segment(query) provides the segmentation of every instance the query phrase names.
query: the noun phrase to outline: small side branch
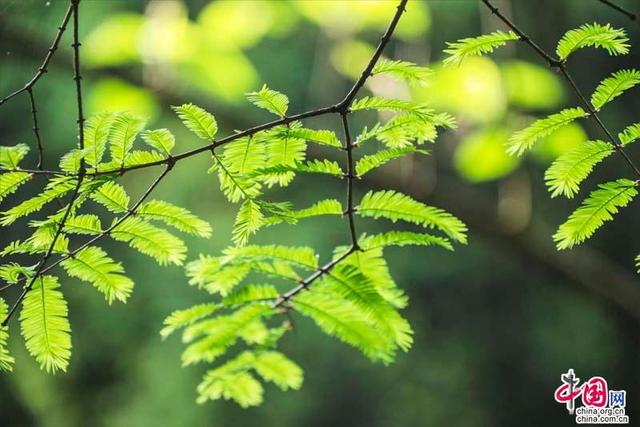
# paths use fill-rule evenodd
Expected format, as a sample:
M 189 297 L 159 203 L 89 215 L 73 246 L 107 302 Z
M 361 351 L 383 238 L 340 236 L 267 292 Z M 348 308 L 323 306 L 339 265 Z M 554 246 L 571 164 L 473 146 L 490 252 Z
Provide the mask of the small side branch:
M 600 2 L 617 11 L 628 17 L 628 18 L 637 23 L 639 23 L 638 20 L 638 15 L 625 8 L 621 6 L 616 4 L 609 0 L 599 0 Z
M 38 152 L 38 160 L 36 168 L 42 172 L 44 159 L 44 154 L 43 147 L 41 139 L 39 126 L 38 121 L 38 115 L 35 98 L 33 92 L 33 88 L 29 88 L 27 91 L 29 96 L 31 108 L 33 127 L 32 127 L 36 140 Z
M 13 92 L 0 100 L 0 105 L 1 105 L 21 93 L 33 88 L 37 82 L 47 71 L 49 63 L 57 50 L 61 39 L 66 29 L 74 10 L 74 5 L 72 1 L 60 25 L 52 43 L 48 50 L 43 62 L 31 80 L 26 83 L 23 87 Z

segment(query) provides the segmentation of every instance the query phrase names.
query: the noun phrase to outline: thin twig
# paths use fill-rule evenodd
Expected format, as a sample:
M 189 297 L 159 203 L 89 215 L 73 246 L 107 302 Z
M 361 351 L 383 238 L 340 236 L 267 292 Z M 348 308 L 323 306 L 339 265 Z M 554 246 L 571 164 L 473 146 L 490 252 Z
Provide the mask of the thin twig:
M 621 155 L 626 162 L 633 170 L 636 175 L 640 178 L 640 170 L 624 150 L 621 144 L 617 141 L 598 115 L 598 112 L 592 105 L 577 85 L 566 67 L 566 63 L 550 55 L 538 45 L 509 19 L 499 11 L 499 9 L 492 4 L 490 0 L 482 0 L 489 10 L 511 29 L 519 35 L 520 39 L 536 51 L 553 68 L 557 68 L 570 85 L 588 112 L 590 116 L 604 132 L 613 148 Z
M 1 326 L 6 326 L 11 317 L 33 286 L 35 282 L 44 272 L 45 265 L 53 253 L 56 244 L 63 231 L 67 220 L 80 193 L 80 189 L 85 176 L 84 160 L 81 160 L 77 182 L 68 205 L 60 222 L 56 230 L 54 237 L 45 254 L 38 264 L 36 271 L 27 286 L 25 286 L 3 321 Z M 79 128 L 79 143 L 80 149 L 84 149 L 84 133 L 83 124 L 84 120 L 82 106 L 81 78 L 79 68 L 79 38 L 78 33 L 79 19 L 78 21 L 79 10 L 78 6 L 80 0 L 72 0 L 71 8 L 73 13 L 73 23 L 74 29 L 73 33 L 74 65 L 74 78 L 76 81 L 76 89 L 78 113 L 77 119 Z M 47 56 L 48 59 L 52 54 L 51 50 Z M 49 63 L 45 58 L 45 65 Z M 31 94 L 31 85 L 28 90 Z M 62 28 L 59 34 L 64 31 Z M 57 46 L 57 40 L 54 45 Z
M 598 0 L 602 3 L 623 14 L 633 21 L 639 22 L 638 21 L 638 15 L 632 12 L 621 6 L 616 4 L 609 0 Z
M 27 92 L 29 96 L 31 108 L 33 127 L 32 127 L 36 140 L 38 151 L 38 161 L 36 167 L 39 171 L 43 169 L 44 155 L 43 147 L 40 135 L 40 131 L 38 123 L 37 111 L 36 102 L 33 93 L 33 88 L 28 88 Z
M 345 113 L 341 115 L 345 138 L 345 148 L 347 155 L 347 173 L 346 177 L 347 183 L 347 208 L 345 212 L 348 218 L 351 237 L 352 245 L 355 250 L 360 250 L 357 239 L 355 224 L 355 212 L 353 198 L 353 182 L 356 177 L 355 174 L 353 156 L 353 146 L 350 134 L 347 114 Z
M 33 88 L 37 82 L 47 71 L 48 66 L 51 60 L 58 48 L 61 38 L 65 31 L 74 9 L 73 2 L 69 7 L 56 34 L 54 40 L 48 50 L 43 62 L 31 80 L 26 83 L 23 87 L 13 92 L 2 99 L 0 99 L 0 105 L 1 105 L 21 93 Z

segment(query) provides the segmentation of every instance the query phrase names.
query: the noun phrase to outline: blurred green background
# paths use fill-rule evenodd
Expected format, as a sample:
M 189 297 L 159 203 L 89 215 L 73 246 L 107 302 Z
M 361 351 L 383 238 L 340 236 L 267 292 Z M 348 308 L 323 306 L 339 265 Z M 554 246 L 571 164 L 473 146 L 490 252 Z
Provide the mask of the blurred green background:
M 637 206 L 626 209 L 584 246 L 570 252 L 556 252 L 550 235 L 579 202 L 548 199 L 542 172 L 556 156 L 588 136 L 601 137 L 589 121 L 567 128 L 542 142 L 530 156 L 518 160 L 505 155 L 502 147 L 509 134 L 537 117 L 578 103 L 565 84 L 523 45 L 512 45 L 491 58 L 469 60 L 459 67 L 440 67 L 445 42 L 502 28 L 475 0 L 411 0 L 385 56 L 430 65 L 435 71 L 429 86 L 414 88 L 376 77 L 365 89 L 383 96 L 412 96 L 457 116 L 460 127 L 439 137 L 429 158 L 395 161 L 359 184 L 358 195 L 372 188 L 395 188 L 450 211 L 470 225 L 470 244 L 451 253 L 428 249 L 390 251 L 388 255 L 394 276 L 412 298 L 406 313 L 416 331 L 414 348 L 389 367 L 371 364 L 352 349 L 319 333 L 312 324 L 301 320 L 285 342 L 285 350 L 306 369 L 302 391 L 284 393 L 269 386 L 263 406 L 245 411 L 227 401 L 195 405 L 195 388 L 206 366 L 180 368 L 180 340 L 161 341 L 158 333 L 163 318 L 172 311 L 208 298 L 187 285 L 181 267 L 161 268 L 133 251 L 109 242 L 137 284 L 129 304 L 109 307 L 89 285 L 65 278 L 62 286 L 70 305 L 74 351 L 68 374 L 52 376 L 41 373 L 26 352 L 15 321 L 11 326 L 11 349 L 18 361 L 13 374 L 0 375 L 0 425 L 10 427 L 279 426 L 566 426 L 575 422 L 552 397 L 562 372 L 573 367 L 580 378 L 603 375 L 615 389 L 626 389 L 631 424 L 640 417 L 640 280 L 633 274 L 633 258 L 638 251 Z M 80 9 L 85 105 L 89 112 L 126 109 L 148 118 L 149 127 L 169 127 L 178 136 L 178 152 L 199 144 L 180 124 L 168 106 L 185 102 L 197 103 L 215 114 L 224 133 L 270 120 L 269 115 L 245 102 L 243 93 L 261 88 L 263 82 L 291 97 L 291 113 L 337 102 L 359 74 L 392 15 L 396 1 L 332 1 L 84 0 Z M 588 94 L 611 71 L 637 65 L 640 58 L 639 27 L 595 0 L 495 1 L 549 51 L 566 30 L 594 21 L 627 27 L 633 46 L 631 55 L 612 59 L 600 51 L 584 50 L 569 65 Z M 0 96 L 20 87 L 36 70 L 66 9 L 66 0 L 0 0 Z M 180 164 L 159 189 L 156 196 L 186 207 L 213 223 L 214 235 L 209 241 L 189 239 L 191 260 L 201 253 L 216 254 L 228 244 L 235 209 L 222 198 L 215 177 L 205 174 L 210 161 L 205 155 Z M 69 33 L 45 77 L 36 88 L 48 165 L 55 168 L 58 156 L 75 145 L 75 111 Z M 347 238 L 342 221 L 315 220 L 288 229 L 285 225 L 264 231 L 254 241 L 313 245 L 327 258 L 332 248 Z M 0 144 L 34 143 L 26 95 L 0 107 Z M 305 178 L 275 196 L 303 203 L 321 194 L 343 195 L 340 182 Z M 607 108 L 602 117 L 616 131 L 639 119 L 640 101 L 631 93 Z M 597 170 L 586 188 L 621 176 L 623 164 L 614 157 Z M 141 193 L 158 171 L 127 174 L 122 180 L 133 193 Z M 22 236 L 24 229 L 18 226 L 0 231 L 1 246 Z M 340 128 L 329 117 L 314 119 L 313 127 Z M 371 123 L 372 115 L 355 119 L 354 130 Z M 373 231 L 374 223 L 361 221 L 360 231 Z M 640 157 L 637 146 L 629 154 Z

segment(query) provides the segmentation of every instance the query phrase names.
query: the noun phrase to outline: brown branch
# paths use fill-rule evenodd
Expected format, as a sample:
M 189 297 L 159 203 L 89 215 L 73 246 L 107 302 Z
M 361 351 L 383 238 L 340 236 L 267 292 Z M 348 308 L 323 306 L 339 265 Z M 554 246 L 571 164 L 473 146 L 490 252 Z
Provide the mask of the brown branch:
M 621 13 L 627 16 L 629 19 L 638 23 L 638 15 L 632 12 L 621 6 L 616 4 L 609 0 L 599 0 L 600 2 Z
M 0 100 L 0 105 L 1 105 L 21 93 L 33 88 L 39 79 L 47 72 L 48 66 L 58 47 L 61 39 L 65 31 L 74 9 L 73 4 L 71 4 L 68 9 L 57 32 L 53 42 L 49 48 L 41 66 L 38 69 L 33 78 L 29 81 L 21 88 L 13 92 Z
M 35 272 L 27 286 L 24 287 L 21 293 L 2 322 L 2 326 L 6 326 L 11 317 L 33 286 L 36 280 L 44 273 L 46 264 L 53 253 L 56 244 L 63 231 L 67 220 L 80 193 L 80 189 L 85 176 L 84 160 L 81 161 L 76 185 L 68 205 L 58 226 L 52 241 L 46 253 L 39 262 Z M 78 112 L 77 120 L 79 129 L 79 143 L 80 149 L 84 149 L 84 133 L 83 124 L 84 120 L 82 106 L 81 78 L 79 68 L 79 43 L 78 28 L 79 24 L 78 17 L 79 13 L 78 6 L 80 0 L 72 0 L 70 9 L 73 13 L 73 43 L 75 63 L 74 70 L 74 78 L 76 82 L 76 93 Z M 42 73 L 46 72 L 46 67 L 55 49 L 49 51 L 42 68 Z M 53 46 L 57 47 L 61 35 L 64 30 L 64 26 L 60 29 Z M 26 89 L 32 97 L 32 84 Z M 68 19 L 65 15 L 65 26 Z

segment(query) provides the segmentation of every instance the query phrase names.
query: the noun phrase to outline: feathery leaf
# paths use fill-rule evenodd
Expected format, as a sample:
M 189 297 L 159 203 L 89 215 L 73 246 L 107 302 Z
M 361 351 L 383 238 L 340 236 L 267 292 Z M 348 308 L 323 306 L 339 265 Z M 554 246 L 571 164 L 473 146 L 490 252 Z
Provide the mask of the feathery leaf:
M 491 53 L 497 48 L 505 45 L 510 41 L 520 40 L 518 35 L 512 31 L 504 32 L 499 30 L 492 33 L 475 37 L 466 38 L 453 42 L 447 42 L 448 48 L 443 51 L 449 55 L 443 62 L 445 64 L 459 64 L 465 59 L 472 56 L 482 56 L 486 54 Z
M 128 245 L 142 253 L 152 257 L 161 265 L 165 265 L 169 263 L 177 265 L 181 265 L 185 259 L 186 253 L 186 248 L 184 242 L 170 233 L 163 229 L 158 228 L 145 221 L 140 218 L 134 217 L 128 217 L 114 228 L 110 234 L 114 239 L 128 243 Z
M 242 246 L 247 244 L 250 236 L 256 233 L 264 224 L 264 217 L 259 204 L 249 198 L 243 202 L 238 212 L 233 229 L 233 235 L 232 240 L 237 245 Z
M 96 202 L 102 205 L 111 212 L 116 213 L 120 213 L 127 212 L 130 200 L 130 199 L 123 187 L 114 181 L 108 181 L 99 187 L 95 192 L 91 194 L 90 198 Z
M 41 369 L 54 373 L 58 370 L 66 371 L 71 353 L 71 338 L 67 304 L 60 290 L 60 286 L 56 277 L 52 276 L 41 276 L 34 283 L 32 288 L 27 292 L 20 315 L 21 331 L 25 339 L 27 349 L 40 365 Z
M 640 123 L 636 123 L 626 127 L 624 131 L 618 134 L 618 137 L 622 145 L 625 146 L 630 144 L 634 142 L 638 139 L 640 139 Z
M 189 284 L 208 291 L 210 293 L 214 294 L 218 293 L 225 296 L 247 276 L 251 269 L 251 265 L 246 264 L 236 265 L 226 265 L 221 258 L 200 255 L 199 259 L 188 263 L 186 267 L 186 271 L 187 275 L 190 279 Z
M 102 233 L 101 223 L 98 216 L 89 214 L 84 214 L 67 218 L 65 225 L 64 232 L 87 235 L 96 235 Z
M 585 118 L 588 114 L 580 107 L 566 109 L 542 119 L 536 121 L 528 127 L 515 133 L 508 141 L 507 148 L 508 153 L 512 155 L 521 155 L 526 151 L 531 148 L 536 141 L 551 134 L 560 128 L 570 123 L 579 118 Z
M 36 196 L 26 200 L 6 211 L 2 212 L 2 219 L 0 219 L 0 225 L 9 225 L 22 217 L 41 210 L 46 204 L 56 199 L 61 197 L 68 192 L 75 188 L 77 180 L 71 177 L 55 177 L 49 181 L 44 191 Z
M 151 200 L 140 205 L 136 211 L 136 214 L 145 219 L 150 220 L 156 220 L 161 221 L 168 225 L 173 227 L 180 231 L 206 238 L 210 237 L 212 233 L 210 225 L 205 221 L 199 218 L 188 210 L 174 205 L 168 202 L 159 200 Z
M 104 295 L 109 305 L 115 300 L 126 302 L 132 291 L 134 286 L 133 280 L 124 275 L 124 270 L 121 264 L 116 262 L 108 256 L 106 252 L 100 248 L 90 246 L 83 249 L 70 258 L 64 260 L 61 264 L 69 276 L 75 277 L 90 283 Z
M 296 390 L 299 389 L 303 381 L 303 371 L 299 366 L 280 352 L 272 351 L 268 351 L 257 354 L 253 367 L 263 380 L 271 382 L 277 385 L 282 390 L 292 389 Z
M 363 156 L 356 164 L 355 168 L 358 175 L 362 176 L 368 172 L 385 164 L 390 161 L 404 156 L 413 153 L 430 154 L 425 150 L 419 150 L 412 146 L 408 146 L 409 147 L 387 149 L 379 151 L 375 154 Z
M 0 371 L 12 371 L 15 360 L 10 354 L 7 348 L 8 339 L 9 337 L 8 326 L 0 326 Z M 8 313 L 8 308 L 4 300 L 5 299 L 0 298 L 0 319 L 5 319 Z
M 164 327 L 160 332 L 162 339 L 166 339 L 170 335 L 177 330 L 190 325 L 203 318 L 208 316 L 213 313 L 218 309 L 218 305 L 211 303 L 206 303 L 202 304 L 199 304 L 186 309 L 174 311 L 171 315 L 166 318 L 163 323 Z
M 563 195 L 571 199 L 578 192 L 580 183 L 586 179 L 596 165 L 613 153 L 613 146 L 603 141 L 598 140 L 583 142 L 575 148 L 564 154 L 554 161 L 552 165 L 548 168 L 545 174 L 545 180 L 552 197 Z
M 302 314 L 311 318 L 324 332 L 337 338 L 359 349 L 368 357 L 374 361 L 390 362 L 393 357 L 393 349 L 390 341 L 368 321 L 359 308 L 349 300 L 341 299 L 335 296 L 317 292 L 312 289 L 308 292 L 302 293 L 296 296 L 292 303 L 294 309 Z
M 439 246 L 449 250 L 453 250 L 450 240 L 442 237 L 421 233 L 417 233 L 405 231 L 391 231 L 375 235 L 363 235 L 359 240 L 361 247 L 366 250 L 370 250 L 390 246 L 405 246 L 409 245 L 422 246 Z
M 84 136 L 84 142 L 86 150 L 85 160 L 87 164 L 95 168 L 99 165 L 102 160 L 106 146 L 110 131 L 117 116 L 111 113 L 100 113 L 89 117 L 85 123 Z
M 301 139 L 318 144 L 334 147 L 342 147 L 339 139 L 333 131 L 325 130 L 318 130 L 303 128 L 301 122 L 292 122 L 289 126 L 273 128 L 273 135 L 281 139 L 287 137 Z
M 0 146 L 0 166 L 1 166 L 7 169 L 17 169 L 20 162 L 27 154 L 29 151 L 29 147 L 25 144 L 21 143 L 13 146 Z
M 582 48 L 589 47 L 604 48 L 611 55 L 627 54 L 629 50 L 628 39 L 624 30 L 620 29 L 615 29 L 608 24 L 602 25 L 596 23 L 591 24 L 585 24 L 576 29 L 571 30 L 564 34 L 557 46 L 556 52 L 560 59 L 565 60 L 575 51 Z
M 288 108 L 289 100 L 287 96 L 274 90 L 269 89 L 265 83 L 260 90 L 256 92 L 252 92 L 245 94 L 248 100 L 255 105 L 281 117 L 285 116 Z
M 158 129 L 156 130 L 150 130 L 142 133 L 142 139 L 150 146 L 154 148 L 163 154 L 169 156 L 172 150 L 175 145 L 175 137 L 169 130 L 165 129 Z
M 580 207 L 574 211 L 566 222 L 561 225 L 554 236 L 558 249 L 567 249 L 586 240 L 592 236 L 596 230 L 606 222 L 613 219 L 613 214 L 617 213 L 620 208 L 625 206 L 638 194 L 636 182 L 626 179 L 618 179 L 618 180 L 602 184 L 584 200 Z
M 427 68 L 418 66 L 412 62 L 396 60 L 391 60 L 384 58 L 380 58 L 372 71 L 372 75 L 382 74 L 386 74 L 398 79 L 405 81 L 412 84 L 425 84 L 427 79 L 433 72 Z
M 217 133 L 218 128 L 217 123 L 213 115 L 209 113 L 204 109 L 193 104 L 190 103 L 179 106 L 173 106 L 172 108 L 176 113 L 186 127 L 202 139 L 212 141 Z
M 277 245 L 252 245 L 241 247 L 230 247 L 224 250 L 224 258 L 226 262 L 238 264 L 250 263 L 262 261 L 277 260 L 314 270 L 318 267 L 318 258 L 312 248 L 306 247 L 296 247 Z
M 415 200 L 404 194 L 390 190 L 384 190 L 376 192 L 370 191 L 363 197 L 356 212 L 363 217 L 372 217 L 376 219 L 382 217 L 389 219 L 393 221 L 402 220 L 429 228 L 436 227 L 454 240 L 461 243 L 466 243 L 466 226 L 458 219 L 452 215 L 441 209 L 429 206 Z
M 139 132 L 144 128 L 145 124 L 143 120 L 128 113 L 124 112 L 117 115 L 112 124 L 109 135 L 109 139 L 111 158 L 112 162 L 117 165 L 124 166 L 126 158 L 133 147 L 135 139 Z
M 600 110 L 603 106 L 615 98 L 621 95 L 627 90 L 632 88 L 640 83 L 640 70 L 630 69 L 632 70 L 621 70 L 612 74 L 612 76 L 605 79 L 597 87 L 591 98 L 591 103 L 596 110 Z
M 32 176 L 32 174 L 24 172 L 11 172 L 7 173 L 0 173 L 0 202 L 7 196 L 14 193 L 20 186 L 30 180 Z

